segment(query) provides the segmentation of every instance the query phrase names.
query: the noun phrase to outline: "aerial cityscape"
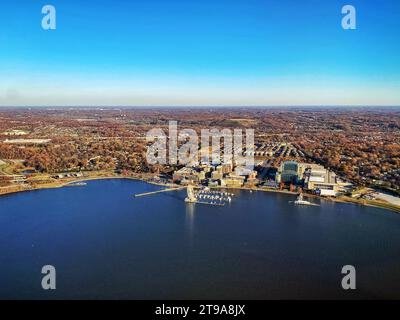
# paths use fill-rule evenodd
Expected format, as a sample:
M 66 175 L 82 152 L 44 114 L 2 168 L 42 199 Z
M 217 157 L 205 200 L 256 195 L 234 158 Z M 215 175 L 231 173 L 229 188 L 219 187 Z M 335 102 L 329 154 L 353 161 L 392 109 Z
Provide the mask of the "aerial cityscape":
M 168 185 L 190 185 L 216 187 L 260 189 L 274 191 L 304 192 L 310 195 L 322 196 L 347 201 L 380 206 L 398 211 L 400 202 L 394 197 L 385 196 L 379 190 L 400 196 L 400 112 L 396 107 L 379 110 L 369 108 L 359 109 L 313 108 L 301 109 L 241 108 L 218 108 L 166 109 L 98 108 L 94 109 L 74 108 L 5 109 L 0 111 L 1 125 L 0 160 L 0 194 L 43 188 L 57 187 L 70 182 L 89 178 L 118 177 L 131 177 Z M 201 127 L 217 128 L 256 128 L 255 145 L 251 155 L 255 157 L 255 166 L 253 170 L 230 163 L 200 163 L 193 165 L 151 165 L 146 160 L 147 143 L 145 133 L 155 126 L 168 129 L 168 120 L 177 119 L 180 127 L 199 131 Z
M 0 15 L 0 300 L 132 300 L 133 310 L 145 309 L 150 319 L 197 317 L 201 314 L 228 315 L 240 319 L 258 301 L 263 313 L 270 312 L 265 300 L 400 299 L 400 4 L 399 0 L 305 1 L 281 0 L 168 0 L 36 1 L 1 1 Z M 213 308 L 201 308 L 196 301 L 216 300 Z

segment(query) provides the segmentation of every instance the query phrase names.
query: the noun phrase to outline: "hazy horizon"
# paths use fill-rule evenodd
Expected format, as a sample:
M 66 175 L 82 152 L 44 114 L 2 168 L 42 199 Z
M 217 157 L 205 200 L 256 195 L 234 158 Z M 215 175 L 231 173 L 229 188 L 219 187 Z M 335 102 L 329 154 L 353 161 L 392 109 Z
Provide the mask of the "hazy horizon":
M 281 105 L 283 106 L 275 105 L 276 106 L 269 105 L 259 106 L 243 105 L 239 106 L 217 105 L 200 106 L 192 105 L 175 106 L 171 105 L 157 106 L 154 105 L 150 106 L 138 106 L 133 105 L 129 106 L 107 105 L 73 105 L 57 106 L 53 105 L 45 106 L 47 105 L 35 106 L 22 105 L 20 106 L 0 106 L 0 110 L 3 109 L 146 109 L 150 110 L 155 109 L 182 109 L 186 108 L 197 109 L 322 109 L 320 110 L 327 109 L 368 109 L 374 108 L 391 109 L 400 109 L 400 105 Z M 373 111 L 379 111 L 378 109 Z

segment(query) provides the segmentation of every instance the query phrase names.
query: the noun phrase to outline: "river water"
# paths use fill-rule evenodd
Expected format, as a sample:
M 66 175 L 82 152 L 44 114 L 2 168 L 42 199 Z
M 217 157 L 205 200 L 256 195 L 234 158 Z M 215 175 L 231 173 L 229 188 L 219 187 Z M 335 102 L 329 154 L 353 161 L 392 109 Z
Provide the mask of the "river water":
M 118 299 L 234 299 L 385 298 L 400 298 L 400 215 L 381 209 L 312 199 L 318 206 L 296 207 L 292 202 L 296 196 L 276 193 L 237 191 L 231 204 L 221 207 L 184 203 L 185 191 L 175 191 L 134 199 L 133 194 L 160 189 L 161 187 L 134 180 L 114 179 L 88 182 L 87 186 L 33 191 L 0 197 L 0 298 L 39 299 L 81 298 L 90 299 L 107 298 Z M 356 269 L 356 290 L 343 290 L 341 286 L 341 270 L 343 265 L 353 265 Z M 45 265 L 53 265 L 56 269 L 56 290 L 43 290 L 41 268 Z

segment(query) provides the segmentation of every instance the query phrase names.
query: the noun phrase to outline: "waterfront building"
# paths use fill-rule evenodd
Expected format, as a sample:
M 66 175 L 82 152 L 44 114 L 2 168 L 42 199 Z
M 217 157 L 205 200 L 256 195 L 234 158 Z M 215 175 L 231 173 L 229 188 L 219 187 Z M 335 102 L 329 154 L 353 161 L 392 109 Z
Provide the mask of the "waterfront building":
M 200 180 L 199 179 L 197 173 L 193 168 L 188 167 L 184 167 L 178 170 L 173 173 L 173 182 L 182 182 L 185 181 L 183 180 L 196 182 Z
M 241 167 L 236 167 L 235 170 L 235 174 L 237 175 L 244 176 L 248 176 L 253 173 L 253 170 L 245 167 L 239 166 Z
M 276 182 L 279 183 L 283 182 L 284 183 L 297 183 L 297 182 L 299 178 L 299 174 L 298 169 L 299 171 L 299 166 L 297 162 L 293 161 L 286 161 L 281 164 L 281 165 L 278 170 L 276 177 Z
M 306 189 L 313 191 L 323 196 L 336 196 L 340 188 L 339 184 L 337 182 L 337 177 L 335 173 L 323 167 L 324 166 L 315 165 L 314 166 L 305 170 L 304 175 L 304 185 Z
M 245 179 L 245 177 L 231 173 L 222 179 L 221 180 L 221 184 L 222 186 L 231 187 L 242 187 L 244 183 Z
M 296 184 L 304 184 L 305 189 L 316 193 L 323 196 L 336 196 L 341 189 L 335 173 L 318 164 L 302 163 L 298 163 L 294 161 L 286 161 L 281 164 L 276 175 L 275 183 Z
M 71 178 L 83 177 L 83 173 L 81 172 L 68 172 L 66 173 L 60 173 L 53 176 L 52 177 L 56 179 Z

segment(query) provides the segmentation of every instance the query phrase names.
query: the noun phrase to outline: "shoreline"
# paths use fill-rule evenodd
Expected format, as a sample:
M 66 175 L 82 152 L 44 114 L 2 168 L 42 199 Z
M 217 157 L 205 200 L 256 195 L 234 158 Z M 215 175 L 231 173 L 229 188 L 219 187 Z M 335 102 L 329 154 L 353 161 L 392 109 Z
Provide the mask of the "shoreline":
M 348 197 L 344 196 L 338 198 L 328 197 L 324 197 L 312 194 L 303 193 L 303 197 L 323 200 L 333 202 L 352 204 L 365 206 L 368 207 L 372 207 L 379 208 L 391 211 L 396 213 L 400 213 L 400 206 L 397 206 L 390 203 L 367 200 L 361 200 Z M 219 188 L 237 190 L 257 191 L 266 192 L 270 192 L 284 194 L 292 195 L 296 195 L 299 193 L 285 190 L 279 190 L 263 188 L 254 188 L 242 187 L 234 188 L 216 187 Z
M 0 193 L 0 197 L 6 195 L 39 190 L 63 188 L 75 183 L 98 180 L 119 179 L 124 179 L 140 181 L 159 186 L 168 187 L 176 186 L 172 184 L 160 183 L 150 180 L 150 178 L 142 177 L 114 175 L 101 175 L 99 176 L 76 177 L 67 181 L 61 181 L 58 185 L 55 181 L 51 184 L 45 184 L 41 187 L 39 186 L 14 190 L 8 192 Z M 387 202 L 377 202 L 370 200 L 361 200 L 348 197 L 335 198 L 327 197 L 323 197 L 311 194 L 303 193 L 304 197 L 320 199 L 333 202 L 353 204 L 384 209 L 390 211 L 397 213 L 400 213 L 400 207 Z M 295 195 L 298 193 L 286 190 L 279 190 L 266 188 L 234 187 L 230 187 L 230 188 L 218 186 L 219 187 L 210 187 L 213 189 L 225 189 L 238 190 L 268 192 L 291 195 Z
M 79 177 L 71 178 L 70 180 L 66 181 L 61 180 L 55 181 L 51 183 L 40 185 L 33 187 L 32 186 L 27 188 L 16 185 L 11 187 L 12 188 L 15 187 L 15 190 L 5 191 L 7 192 L 0 193 L 0 197 L 12 194 L 21 193 L 31 191 L 43 190 L 50 189 L 56 189 L 60 188 L 67 187 L 72 184 L 82 182 L 98 180 L 119 179 L 124 179 L 142 181 L 150 184 L 167 187 L 171 187 L 173 185 L 160 183 L 148 180 L 143 177 L 126 176 L 116 175 L 105 175 L 103 176 L 95 176 Z M 10 187 L 0 187 L 0 192 L 2 188 L 10 188 Z

